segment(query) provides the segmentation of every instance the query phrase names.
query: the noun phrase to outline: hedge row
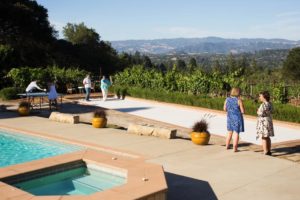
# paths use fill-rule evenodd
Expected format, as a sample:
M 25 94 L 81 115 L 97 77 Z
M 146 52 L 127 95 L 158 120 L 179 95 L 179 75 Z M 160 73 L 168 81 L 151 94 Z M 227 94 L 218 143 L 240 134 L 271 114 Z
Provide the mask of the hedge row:
M 196 95 L 190 95 L 177 92 L 169 92 L 161 90 L 161 91 L 150 89 L 132 87 L 127 89 L 128 94 L 131 96 L 140 98 L 160 101 L 165 102 L 194 106 L 212 109 L 219 110 L 223 110 L 223 105 L 226 98 L 204 96 Z M 295 107 L 291 105 L 274 103 L 273 106 L 274 107 L 273 118 L 279 120 L 300 123 L 300 107 Z M 260 104 L 254 101 L 250 100 L 244 100 L 245 110 L 247 115 L 257 116 L 256 112 Z

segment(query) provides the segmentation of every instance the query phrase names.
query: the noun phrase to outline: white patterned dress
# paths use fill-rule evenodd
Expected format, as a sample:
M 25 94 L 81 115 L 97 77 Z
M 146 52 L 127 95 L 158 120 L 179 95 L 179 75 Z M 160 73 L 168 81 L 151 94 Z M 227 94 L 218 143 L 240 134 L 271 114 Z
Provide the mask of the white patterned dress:
M 273 137 L 274 135 L 274 131 L 272 119 L 272 114 L 271 116 L 272 111 L 272 107 L 271 103 L 267 102 L 265 102 L 261 104 L 257 112 L 258 116 L 257 127 L 256 126 L 257 132 L 257 138 L 268 137 Z

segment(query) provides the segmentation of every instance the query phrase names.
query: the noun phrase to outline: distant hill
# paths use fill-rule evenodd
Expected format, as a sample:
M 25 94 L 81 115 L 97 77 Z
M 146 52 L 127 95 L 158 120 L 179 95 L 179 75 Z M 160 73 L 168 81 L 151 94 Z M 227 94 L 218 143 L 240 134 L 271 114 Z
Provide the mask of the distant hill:
M 148 54 L 190 54 L 213 53 L 217 53 L 223 54 L 234 53 L 253 52 L 262 50 L 283 49 L 289 49 L 300 46 L 300 41 L 294 41 L 282 39 L 249 39 L 245 38 L 239 39 L 227 39 L 215 37 L 207 37 L 205 38 L 185 38 L 167 39 L 145 40 L 133 40 L 115 41 L 111 41 L 112 46 L 119 52 L 129 52 L 133 53 L 137 51 Z
M 288 49 L 283 49 L 279 50 L 262 50 L 254 52 L 245 52 L 233 55 L 233 57 L 236 61 L 240 61 L 244 59 L 248 66 L 255 60 L 258 67 L 261 68 L 273 69 L 282 67 L 285 60 L 288 55 L 289 51 Z M 206 67 L 210 67 L 214 65 L 216 60 L 222 65 L 226 65 L 228 57 L 228 55 L 224 54 L 218 54 L 210 53 L 212 54 L 205 53 L 207 54 L 192 54 L 194 55 L 186 54 L 152 54 L 148 56 L 154 64 L 159 65 L 160 63 L 164 63 L 166 65 L 170 63 L 175 63 L 179 59 L 185 61 L 186 65 L 190 60 L 191 58 L 195 58 L 199 66 Z

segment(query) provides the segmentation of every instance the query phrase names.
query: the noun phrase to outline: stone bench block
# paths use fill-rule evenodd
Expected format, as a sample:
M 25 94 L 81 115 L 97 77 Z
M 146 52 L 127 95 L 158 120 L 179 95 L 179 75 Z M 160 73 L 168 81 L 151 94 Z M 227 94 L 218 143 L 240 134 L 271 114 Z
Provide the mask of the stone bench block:
M 68 114 L 56 112 L 52 112 L 49 118 L 50 120 L 60 122 L 72 124 L 76 124 L 79 123 L 79 116 L 77 115 Z
M 155 136 L 155 137 L 171 139 L 176 137 L 176 134 L 177 130 L 175 129 L 169 129 L 160 127 L 156 127 L 148 125 L 147 125 L 129 124 L 127 131 L 128 133 L 140 135 L 151 136 Z
M 175 129 L 159 128 L 160 127 L 156 128 L 155 127 L 154 131 L 152 135 L 160 138 L 172 139 L 176 137 L 177 130 Z
M 133 124 L 129 124 L 127 131 L 129 133 L 140 135 L 151 136 L 154 131 L 154 127 L 142 125 Z

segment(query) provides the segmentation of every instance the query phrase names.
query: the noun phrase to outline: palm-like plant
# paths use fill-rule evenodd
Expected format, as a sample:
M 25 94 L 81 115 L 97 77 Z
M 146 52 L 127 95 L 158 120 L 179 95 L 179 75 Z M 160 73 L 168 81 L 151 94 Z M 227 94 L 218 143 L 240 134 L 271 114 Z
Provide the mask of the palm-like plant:
M 201 120 L 195 123 L 192 128 L 194 132 L 203 132 L 208 133 L 208 124 L 206 120 L 205 119 L 201 119 Z
M 96 109 L 94 112 L 94 118 L 102 118 L 106 119 L 106 114 L 105 110 L 101 109 Z

